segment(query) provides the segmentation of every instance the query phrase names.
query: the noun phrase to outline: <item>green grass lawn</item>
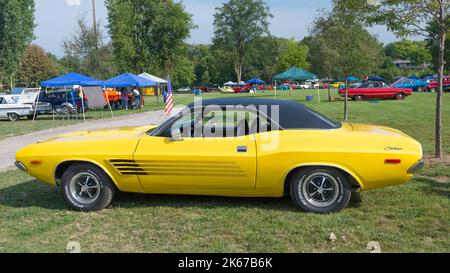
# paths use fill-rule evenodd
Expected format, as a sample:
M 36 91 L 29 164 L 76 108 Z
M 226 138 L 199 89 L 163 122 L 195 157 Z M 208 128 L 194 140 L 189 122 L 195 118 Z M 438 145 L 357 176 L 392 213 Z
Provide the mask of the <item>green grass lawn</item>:
M 369 252 L 366 248 L 369 241 L 378 241 L 385 252 L 450 252 L 450 164 L 448 158 L 442 162 L 429 160 L 421 176 L 404 185 L 358 194 L 353 198 L 349 208 L 338 214 L 326 215 L 316 215 L 298 212 L 289 198 L 268 199 L 169 196 L 121 194 L 113 201 L 112 208 L 96 213 L 81 213 L 68 210 L 56 188 L 44 185 L 16 170 L 0 173 L 0 252 L 64 252 L 69 241 L 80 241 L 82 252 L 296 252 Z M 433 152 L 435 93 L 416 93 L 405 101 L 355 102 L 349 102 L 349 117 L 351 122 L 373 123 L 397 128 L 419 140 L 427 153 Z M 296 91 L 291 95 L 280 92 L 280 98 L 297 100 L 334 119 L 341 120 L 343 115 L 343 103 L 339 101 L 326 102 L 326 91 L 322 91 L 322 102 L 305 102 L 305 96 L 315 91 Z M 29 130 L 43 130 L 47 125 L 39 120 L 35 125 L 26 120 L 15 123 L 0 122 L 0 139 L 8 134 L 23 134 Z M 444 96 L 443 126 L 445 151 L 450 154 L 450 93 Z M 176 95 L 175 104 L 187 104 L 193 100 L 193 95 Z M 157 109 L 156 101 L 148 97 L 146 110 Z M 207 94 L 203 98 L 243 96 L 239 95 Z M 268 92 L 262 94 L 245 96 L 267 97 L 272 95 Z M 330 233 L 337 235 L 337 241 L 329 241 Z M 122 115 L 131 113 L 123 111 L 114 114 Z M 51 120 L 47 124 L 59 125 Z
M 417 178 L 405 185 L 363 193 L 353 198 L 349 208 L 338 214 L 326 215 L 317 215 L 298 212 L 289 198 L 266 199 L 172 196 L 121 194 L 113 201 L 112 208 L 96 213 L 81 213 L 68 210 L 56 188 L 44 185 L 17 171 L 9 171 L 0 176 L 0 252 L 64 252 L 69 241 L 80 242 L 82 252 L 369 252 L 366 248 L 370 241 L 380 242 L 382 252 L 450 252 L 450 192 L 449 183 L 442 183 L 423 178 Z M 329 240 L 331 232 L 338 236 L 335 242 Z

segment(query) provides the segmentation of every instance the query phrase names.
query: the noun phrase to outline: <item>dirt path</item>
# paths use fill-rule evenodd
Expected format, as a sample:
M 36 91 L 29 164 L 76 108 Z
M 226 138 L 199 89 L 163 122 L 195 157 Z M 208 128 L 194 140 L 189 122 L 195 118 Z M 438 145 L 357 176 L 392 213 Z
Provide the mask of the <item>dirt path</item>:
M 161 111 L 151 111 L 153 112 L 148 112 L 112 118 L 90 121 L 83 123 L 55 128 L 50 129 L 0 140 L 0 172 L 8 169 L 14 165 L 16 151 L 27 145 L 53 137 L 62 134 L 75 131 L 86 130 L 91 130 L 127 126 L 137 126 L 159 124 L 166 120 L 167 116 Z M 174 109 L 173 113 L 177 112 L 181 109 Z

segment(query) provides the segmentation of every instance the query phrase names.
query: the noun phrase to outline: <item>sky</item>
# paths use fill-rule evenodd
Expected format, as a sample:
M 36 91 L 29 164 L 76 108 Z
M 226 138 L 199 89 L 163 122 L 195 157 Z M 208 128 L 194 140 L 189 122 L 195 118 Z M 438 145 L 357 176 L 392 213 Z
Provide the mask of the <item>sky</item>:
M 35 43 L 59 57 L 63 57 L 63 52 L 62 45 L 64 40 L 69 40 L 77 28 L 77 20 L 82 17 L 85 17 L 88 23 L 92 25 L 92 0 L 36 0 L 36 22 L 37 26 L 35 30 L 36 39 Z M 322 8 L 329 9 L 331 6 L 331 0 L 266 0 L 274 17 L 271 21 L 271 25 L 270 30 L 272 34 L 278 37 L 301 39 L 307 35 L 315 16 L 318 14 L 318 10 Z M 206 43 L 210 43 L 213 35 L 213 15 L 216 7 L 227 0 L 183 0 L 186 10 L 193 15 L 193 21 L 199 27 L 191 32 L 191 36 L 187 42 L 193 44 Z M 103 0 L 94 0 L 96 4 L 96 9 L 97 19 L 101 24 L 104 31 L 105 39 L 109 39 L 106 28 L 107 20 L 107 11 Z M 380 41 L 386 44 L 396 40 L 395 35 L 387 31 L 385 27 L 379 26 L 368 30 L 379 37 Z

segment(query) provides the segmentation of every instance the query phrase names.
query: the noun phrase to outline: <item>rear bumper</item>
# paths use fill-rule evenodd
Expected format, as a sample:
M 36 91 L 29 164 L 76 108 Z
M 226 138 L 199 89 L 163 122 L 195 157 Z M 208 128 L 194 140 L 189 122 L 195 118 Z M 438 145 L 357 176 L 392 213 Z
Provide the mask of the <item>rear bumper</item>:
M 414 174 L 418 172 L 422 169 L 423 169 L 424 165 L 425 165 L 425 161 L 422 159 L 410 168 L 407 173 L 410 174 Z
M 19 161 L 17 161 L 16 160 L 15 165 L 19 170 L 26 172 L 28 172 L 28 170 L 24 164 Z

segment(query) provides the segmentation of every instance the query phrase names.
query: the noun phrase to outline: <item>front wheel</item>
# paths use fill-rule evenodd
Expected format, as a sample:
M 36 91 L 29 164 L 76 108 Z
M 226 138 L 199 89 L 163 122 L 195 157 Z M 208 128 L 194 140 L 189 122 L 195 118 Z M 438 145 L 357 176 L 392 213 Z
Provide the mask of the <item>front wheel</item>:
M 395 95 L 395 99 L 398 100 L 404 100 L 405 98 L 405 94 L 403 93 L 398 93 Z
M 418 87 L 417 91 L 419 92 L 423 92 L 424 91 L 423 87 Z
M 312 167 L 298 172 L 293 176 L 290 189 L 291 197 L 296 205 L 302 210 L 309 212 L 325 214 L 328 213 L 339 212 L 347 206 L 351 197 L 351 191 L 348 180 L 341 172 L 330 168 Z
M 9 113 L 8 116 L 9 120 L 12 121 L 16 121 L 20 120 L 20 116 L 16 113 Z
M 115 190 L 115 186 L 111 180 L 102 170 L 95 166 L 89 164 L 85 164 L 75 164 L 69 167 L 64 173 L 61 182 L 61 190 L 65 201 L 73 210 L 88 211 L 96 211 L 104 209 L 110 204 L 114 196 Z

